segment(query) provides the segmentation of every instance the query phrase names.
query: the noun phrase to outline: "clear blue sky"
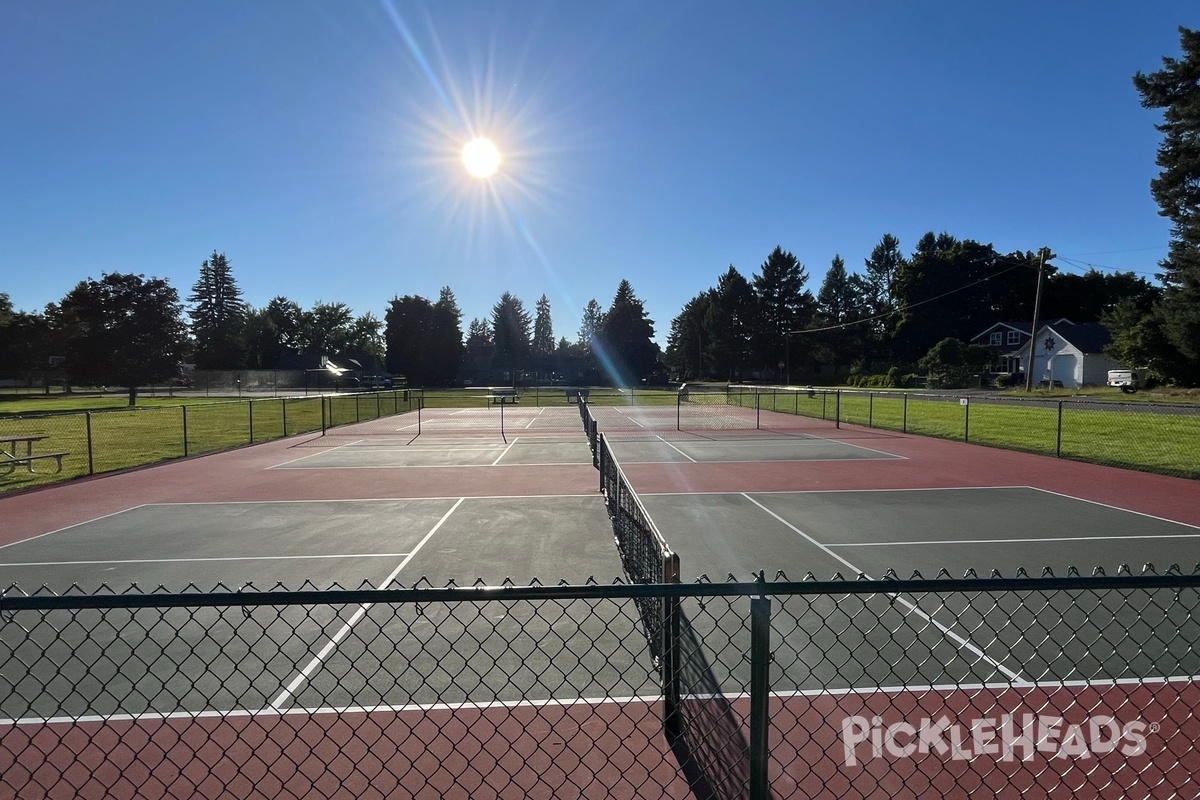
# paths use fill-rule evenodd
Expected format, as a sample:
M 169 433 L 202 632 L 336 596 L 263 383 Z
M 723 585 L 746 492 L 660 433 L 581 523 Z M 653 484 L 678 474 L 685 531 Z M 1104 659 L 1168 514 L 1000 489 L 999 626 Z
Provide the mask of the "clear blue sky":
M 899 236 L 906 253 L 927 229 L 992 243 L 1002 251 L 1048 247 L 1077 261 L 1152 274 L 1169 232 L 1150 196 L 1159 116 L 1140 107 L 1130 76 L 1178 53 L 1178 24 L 1200 28 L 1199 3 L 1002 2 L 510 2 L 369 0 L 323 1 L 3 0 L 0 4 L 0 287 L 22 311 L 41 310 L 85 278 L 126 271 L 167 278 L 185 298 L 210 252 L 225 252 L 248 302 L 259 307 L 280 293 L 302 304 L 339 301 L 382 317 L 392 296 L 454 290 L 465 318 L 486 317 L 504 290 L 522 298 L 530 312 L 543 292 L 551 301 L 556 336 L 576 337 L 582 308 L 591 297 L 608 306 L 622 277 L 630 280 L 665 342 L 672 317 L 732 263 L 749 278 L 777 244 L 805 263 L 814 293 L 835 253 L 856 270 L 884 232 Z M 474 135 L 490 136 L 504 155 L 500 174 L 486 182 L 466 176 L 459 160 L 462 145 Z

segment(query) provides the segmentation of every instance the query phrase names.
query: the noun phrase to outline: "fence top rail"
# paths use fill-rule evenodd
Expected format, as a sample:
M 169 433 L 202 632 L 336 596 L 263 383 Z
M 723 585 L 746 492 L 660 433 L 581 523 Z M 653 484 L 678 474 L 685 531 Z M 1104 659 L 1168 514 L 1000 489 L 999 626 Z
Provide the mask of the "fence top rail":
M 0 597 L 0 614 L 24 610 L 198 607 L 243 607 L 277 605 L 380 604 L 556 600 L 619 600 L 649 597 L 680 597 L 911 594 L 994 592 L 1105 591 L 1200 588 L 1200 570 L 1189 573 L 1172 571 L 1156 573 L 1056 577 L 1052 576 L 882 579 L 851 579 L 709 583 L 595 584 L 562 585 L 433 587 L 386 589 L 273 590 L 246 590 L 84 594 L 81 590 L 62 594 L 42 593 L 24 594 L 13 584 Z

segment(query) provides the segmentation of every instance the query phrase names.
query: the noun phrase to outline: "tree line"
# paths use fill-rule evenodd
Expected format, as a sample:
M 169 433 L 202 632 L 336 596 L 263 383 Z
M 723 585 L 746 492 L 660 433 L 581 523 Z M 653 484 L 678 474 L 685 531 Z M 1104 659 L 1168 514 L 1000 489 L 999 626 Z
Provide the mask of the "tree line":
M 749 279 L 731 264 L 712 286 L 693 297 L 671 322 L 665 354 L 654 343 L 654 325 L 628 281 L 622 281 L 607 310 L 593 298 L 583 310 L 578 337 L 554 341 L 549 300 L 542 294 L 531 314 L 519 298 L 503 293 L 487 318 L 473 318 L 465 331 L 453 292 L 445 286 L 436 301 L 413 295 L 393 297 L 382 321 L 368 313 L 357 316 L 345 304 L 317 302 L 309 310 L 280 295 L 258 310 L 245 303 L 223 252 L 206 259 L 185 305 L 165 280 L 113 273 L 82 281 L 60 301 L 35 314 L 14 310 L 8 296 L 0 291 L 0 370 L 12 376 L 44 370 L 53 356 L 76 384 L 138 384 L 170 379 L 185 361 L 208 369 L 274 368 L 291 355 L 362 355 L 382 358 L 388 370 L 423 385 L 538 379 L 629 385 L 666 380 L 794 380 L 926 368 L 949 357 L 980 360 L 979 352 L 966 354 L 964 343 L 996 322 L 1026 323 L 1032 319 L 1039 274 L 1044 275 L 1040 318 L 1105 323 L 1112 335 L 1110 355 L 1165 381 L 1200 386 L 1200 80 L 1200 33 L 1180 26 L 1181 58 L 1163 57 L 1163 69 L 1132 78 L 1144 107 L 1163 110 L 1157 162 L 1162 171 L 1149 188 L 1171 228 L 1168 256 L 1159 262 L 1160 287 L 1131 272 L 1074 274 L 1058 271 L 1050 248 L 1002 253 L 989 244 L 929 231 L 906 256 L 897 237 L 885 233 L 858 272 L 835 255 L 815 296 L 808 287 L 809 273 L 793 254 L 777 246 Z

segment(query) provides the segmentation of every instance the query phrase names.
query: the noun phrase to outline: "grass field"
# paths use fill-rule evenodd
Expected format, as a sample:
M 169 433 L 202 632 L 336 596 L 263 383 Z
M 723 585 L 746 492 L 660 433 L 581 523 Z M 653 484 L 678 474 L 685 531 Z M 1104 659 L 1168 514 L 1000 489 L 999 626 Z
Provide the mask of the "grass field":
M 0 435 L 43 435 L 34 452 L 65 452 L 62 473 L 54 473 L 51 460 L 35 462 L 36 473 L 18 467 L 6 473 L 0 465 L 0 492 L 159 462 L 322 429 L 415 410 L 419 402 L 428 408 L 486 407 L 489 389 L 476 388 L 279 398 L 247 399 L 177 396 L 140 397 L 136 408 L 127 408 L 125 395 L 29 396 L 0 400 Z M 965 407 L 958 397 L 883 391 L 793 391 L 763 389 L 730 394 L 731 403 L 851 424 L 969 442 L 1187 477 L 1200 477 L 1200 406 L 1044 399 L 1033 402 L 994 402 L 971 398 Z M 588 402 L 597 405 L 675 405 L 678 396 L 674 390 L 590 388 Z M 522 387 L 519 391 L 521 405 L 556 406 L 571 403 L 564 388 Z
M 762 408 L 846 423 L 982 444 L 1122 467 L 1189 477 L 1200 477 L 1200 407 L 1176 404 L 1157 407 L 1151 404 L 1048 399 L 1031 402 L 1000 402 L 967 398 L 969 405 L 962 405 L 962 398 L 882 391 L 817 392 L 812 398 L 805 391 L 769 391 L 757 395 Z M 733 401 L 743 405 L 755 403 L 753 393 L 730 396 Z

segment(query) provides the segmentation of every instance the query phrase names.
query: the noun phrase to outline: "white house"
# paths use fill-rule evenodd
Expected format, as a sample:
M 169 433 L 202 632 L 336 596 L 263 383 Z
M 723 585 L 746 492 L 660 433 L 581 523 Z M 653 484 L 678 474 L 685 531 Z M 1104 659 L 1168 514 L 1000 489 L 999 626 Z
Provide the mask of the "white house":
M 1107 382 L 1107 370 L 1121 367 L 1116 361 L 1103 353 L 1103 347 L 1111 341 L 1111 335 L 1106 327 L 1098 323 L 1071 323 L 1064 320 L 1057 320 L 1040 326 L 1032 341 L 1032 376 L 1034 384 L 1059 382 L 1065 388 L 1079 388 L 1086 385 L 1103 385 Z M 1030 347 L 1028 343 L 1019 354 L 1021 365 L 1030 363 Z

